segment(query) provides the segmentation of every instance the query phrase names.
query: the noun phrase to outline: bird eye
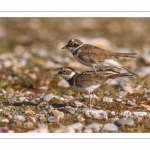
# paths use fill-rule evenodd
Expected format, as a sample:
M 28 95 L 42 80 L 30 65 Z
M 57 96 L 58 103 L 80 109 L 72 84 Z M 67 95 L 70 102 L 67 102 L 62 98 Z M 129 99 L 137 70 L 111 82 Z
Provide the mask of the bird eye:
M 70 42 L 69 44 L 70 46 L 74 46 L 74 42 Z
M 66 70 L 62 70 L 62 73 L 65 74 L 69 71 Z

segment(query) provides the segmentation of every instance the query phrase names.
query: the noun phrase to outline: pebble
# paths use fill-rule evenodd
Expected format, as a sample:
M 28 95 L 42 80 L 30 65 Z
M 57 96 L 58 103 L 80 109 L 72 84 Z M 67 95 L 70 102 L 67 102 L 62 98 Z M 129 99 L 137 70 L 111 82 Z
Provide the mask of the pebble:
M 150 47 L 146 46 L 145 46 L 143 51 L 140 56 L 140 57 L 145 63 L 150 64 Z
M 135 106 L 137 104 L 135 102 L 128 100 L 126 104 L 128 106 Z
M 120 118 L 120 119 L 115 121 L 114 123 L 118 126 L 123 126 L 127 125 L 128 126 L 132 126 L 134 124 L 134 120 L 133 120 L 129 118 Z
M 147 67 L 142 67 L 138 70 L 138 74 L 140 74 L 144 76 L 149 75 L 150 75 L 150 66 L 145 66 Z
M 48 116 L 47 122 L 51 123 L 54 122 L 58 122 L 59 121 L 58 117 L 56 117 L 50 116 L 49 118 Z
M 53 109 L 54 111 L 54 107 L 52 105 L 48 105 L 50 106 L 46 108 L 50 114 L 52 111 Z
M 108 118 L 106 111 L 93 109 L 85 109 L 87 110 L 83 110 L 83 113 L 85 116 L 86 117 L 94 119 L 105 120 L 109 119 Z
M 77 118 L 79 122 L 83 123 L 86 119 L 80 115 L 78 115 Z
M 92 123 L 90 124 L 85 127 L 85 130 L 92 130 L 92 132 L 99 132 L 100 130 L 100 125 L 97 123 Z
M 89 101 L 89 95 L 84 95 L 82 99 L 84 101 Z M 96 100 L 98 99 L 98 96 L 94 94 L 95 101 Z M 92 96 L 91 95 L 91 97 L 92 97 Z
M 1 88 L 0 87 L 0 92 L 4 93 L 2 94 L 7 94 L 7 91 Z
M 79 122 L 75 123 L 70 126 L 75 130 L 76 133 L 81 133 L 83 128 L 83 124 Z
M 44 101 L 48 102 L 55 96 L 52 94 L 46 94 L 43 98 Z
M 31 108 L 27 108 L 25 111 L 25 114 L 32 115 L 36 114 L 35 113 Z
M 104 124 L 103 129 L 104 130 L 108 131 L 109 132 L 115 132 L 119 129 L 118 128 L 115 124 L 111 123 L 106 123 L 108 124 Z
M 115 116 L 116 115 L 115 111 L 112 111 L 111 110 L 110 115 Z
M 38 120 L 39 119 L 41 121 L 46 121 L 45 115 L 43 114 L 39 114 Z
M 125 112 L 121 112 L 120 115 L 122 117 L 126 118 L 131 117 L 131 114 L 133 114 L 129 111 L 123 111 Z
M 21 101 L 23 101 L 27 98 L 23 97 L 19 97 L 20 102 Z
M 61 80 L 58 82 L 58 86 L 67 88 L 70 87 L 69 83 L 65 80 Z
M 37 97 L 38 98 L 43 100 L 43 99 L 45 95 L 43 92 L 42 94 L 38 94 Z
M 44 50 L 40 50 L 36 51 L 35 55 L 40 57 L 47 58 L 48 57 L 48 53 Z
M 0 127 L 0 133 L 8 133 L 8 129 L 9 131 L 8 127 Z
M 60 107 L 57 109 L 62 109 L 67 110 L 65 111 L 72 113 L 70 114 L 75 114 L 75 113 L 77 109 L 78 108 L 74 108 L 70 106 L 63 106 L 65 107 Z
M 49 104 L 46 102 L 41 102 L 38 106 L 42 108 L 49 107 Z
M 126 96 L 127 94 L 128 93 L 124 91 L 120 91 L 120 92 L 116 94 L 117 97 L 122 98 Z
M 61 127 L 53 131 L 53 133 L 75 133 L 75 129 L 73 127 L 69 126 L 59 126 Z
M 29 131 L 26 133 L 49 133 L 48 127 L 44 124 L 38 124 L 37 128 L 34 130 Z
M 9 123 L 9 120 L 7 119 L 2 119 L 1 122 L 5 123 Z
M 51 58 L 54 62 L 59 63 L 63 63 L 63 59 L 64 60 L 61 56 L 57 55 L 53 56 Z
M 131 86 L 124 86 L 122 87 L 125 92 L 132 94 L 133 92 L 133 90 Z
M 70 95 L 62 95 L 63 98 L 70 100 L 74 99 L 74 97 Z
M 13 119 L 14 122 L 19 121 L 25 122 L 23 121 L 25 121 L 25 117 L 21 115 L 15 115 Z
M 133 112 L 132 115 L 134 117 L 142 117 L 147 115 L 149 113 L 145 112 Z
M 31 122 L 26 122 L 22 125 L 24 125 L 24 127 L 28 128 L 32 128 L 33 127 L 33 123 Z
M 76 107 L 80 107 L 83 106 L 83 103 L 78 101 L 74 101 L 74 105 L 75 103 Z
M 54 109 L 50 111 L 52 112 L 54 116 L 58 118 L 58 120 L 61 119 L 65 118 L 64 117 L 64 113 L 60 111 Z
M 38 124 L 37 127 L 39 129 L 48 129 L 48 126 L 44 124 Z
M 58 68 L 61 68 L 61 65 L 59 64 L 57 64 L 49 60 L 48 60 L 42 64 L 42 67 L 46 69 L 56 68 L 54 69 Z
M 120 102 L 123 100 L 120 98 L 116 98 L 115 101 Z
M 109 103 L 113 102 L 113 98 L 105 97 L 103 97 L 103 102 L 109 102 Z

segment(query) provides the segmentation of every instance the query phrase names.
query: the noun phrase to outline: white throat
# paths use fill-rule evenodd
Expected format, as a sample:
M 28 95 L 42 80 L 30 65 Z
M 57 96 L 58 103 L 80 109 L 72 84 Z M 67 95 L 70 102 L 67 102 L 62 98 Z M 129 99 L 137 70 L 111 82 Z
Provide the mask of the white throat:
M 73 53 L 71 54 L 75 54 L 75 53 L 79 48 L 83 46 L 83 44 L 81 44 L 81 45 L 75 48 L 71 47 L 69 50 Z
M 77 73 L 75 72 L 73 72 L 69 75 L 61 74 L 60 76 L 64 78 L 64 79 L 68 81 L 69 80 Z

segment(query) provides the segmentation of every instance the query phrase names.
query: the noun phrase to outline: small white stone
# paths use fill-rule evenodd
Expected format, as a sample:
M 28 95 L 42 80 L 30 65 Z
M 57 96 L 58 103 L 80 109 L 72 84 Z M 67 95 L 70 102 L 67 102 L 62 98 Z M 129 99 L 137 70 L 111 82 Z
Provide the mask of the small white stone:
M 147 115 L 147 112 L 133 112 L 132 115 L 134 117 L 142 117 Z
M 9 123 L 9 120 L 7 119 L 3 119 L 2 122 L 7 123 Z
M 70 126 L 76 131 L 74 132 L 78 132 L 78 133 L 82 131 L 83 127 L 83 124 L 78 122 L 76 123 L 75 123 L 72 125 Z
M 122 89 L 128 93 L 132 94 L 133 92 L 133 90 L 131 86 L 125 86 L 121 87 L 124 88 Z
M 70 87 L 69 83 L 65 80 L 64 79 L 58 82 L 58 86 L 67 88 Z
M 84 111 L 83 109 L 83 111 L 84 115 L 89 118 L 103 120 L 107 120 L 108 118 L 106 111 L 93 109 L 88 109 Z
M 76 107 L 80 107 L 83 106 L 83 103 L 78 101 L 74 101 L 74 105 L 75 103 Z
M 129 111 L 123 111 L 125 112 L 121 112 L 120 115 L 121 116 L 126 118 L 131 117 L 131 112 Z
M 25 121 L 25 117 L 21 115 L 15 115 L 13 119 L 14 122 L 19 121 Z
M 109 103 L 113 102 L 113 98 L 105 97 L 103 97 L 103 102 L 109 102 Z
M 114 115 L 116 114 L 115 111 L 111 111 L 110 114 L 111 115 L 115 116 Z

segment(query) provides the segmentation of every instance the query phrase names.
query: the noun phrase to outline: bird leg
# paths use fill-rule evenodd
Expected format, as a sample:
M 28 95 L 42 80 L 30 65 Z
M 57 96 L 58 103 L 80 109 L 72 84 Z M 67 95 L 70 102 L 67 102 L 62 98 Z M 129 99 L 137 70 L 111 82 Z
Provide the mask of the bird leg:
M 91 97 L 90 93 L 88 93 L 89 95 L 90 106 L 90 110 L 92 108 L 91 105 Z
M 93 64 L 93 66 L 92 66 L 95 71 L 96 75 L 97 73 L 95 66 L 97 65 Z
M 92 106 L 93 106 L 95 99 L 94 93 L 92 93 Z

